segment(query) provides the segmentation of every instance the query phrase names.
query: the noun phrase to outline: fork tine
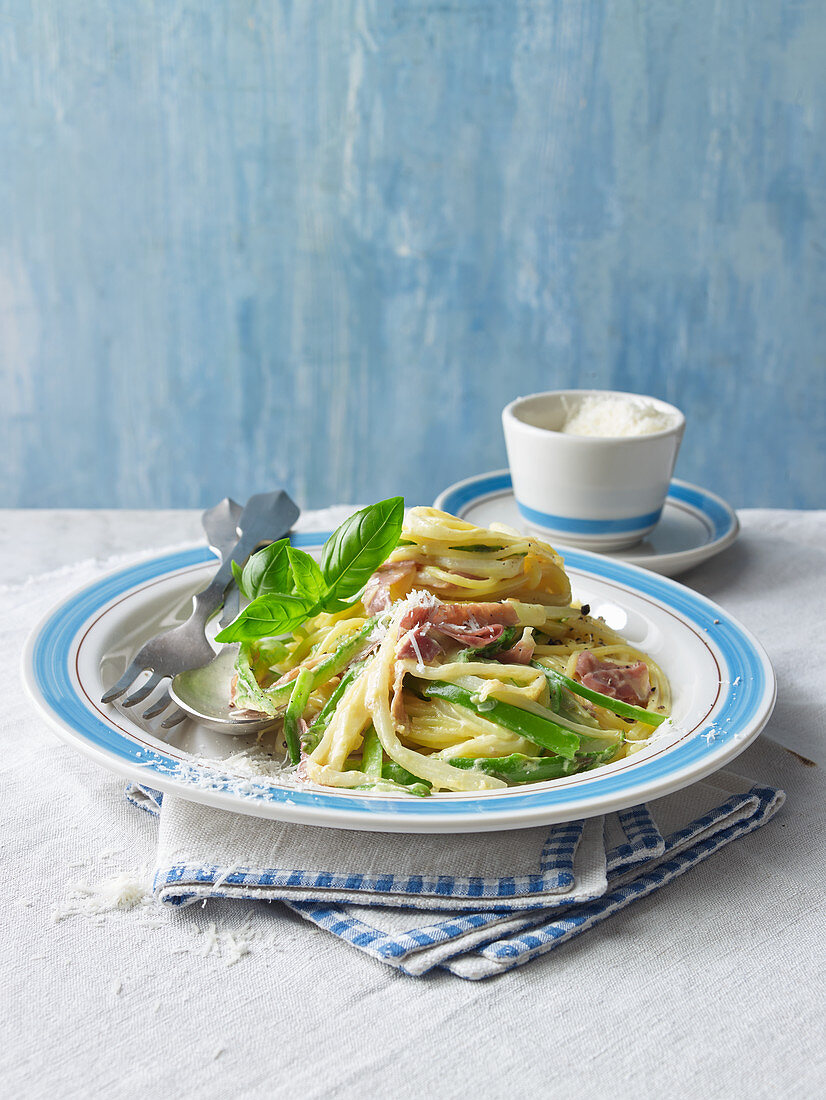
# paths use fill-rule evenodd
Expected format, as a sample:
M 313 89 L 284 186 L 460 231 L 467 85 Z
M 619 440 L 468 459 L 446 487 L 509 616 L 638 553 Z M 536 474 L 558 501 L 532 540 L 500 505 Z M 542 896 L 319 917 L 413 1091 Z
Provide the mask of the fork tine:
M 102 703 L 108 703 L 113 701 L 125 693 L 144 669 L 141 665 L 133 660 L 118 681 L 105 693 L 101 697 Z
M 160 682 L 163 677 L 157 672 L 153 672 L 148 680 L 134 692 L 121 702 L 122 707 L 127 708 L 135 705 L 141 702 L 151 694 Z
M 146 720 L 150 720 L 156 717 L 160 714 L 170 705 L 172 701 L 168 691 L 164 691 L 162 695 L 141 715 Z
M 172 715 L 164 720 L 161 724 L 161 728 L 166 729 L 171 729 L 187 718 L 186 712 L 178 708 Z

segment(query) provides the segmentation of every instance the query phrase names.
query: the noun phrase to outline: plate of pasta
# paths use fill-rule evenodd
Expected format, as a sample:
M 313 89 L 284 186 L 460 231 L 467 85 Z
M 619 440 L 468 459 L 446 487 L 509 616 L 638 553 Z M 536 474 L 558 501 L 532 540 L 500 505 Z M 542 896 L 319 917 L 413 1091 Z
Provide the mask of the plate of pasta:
M 517 828 L 596 815 L 660 797 L 723 767 L 760 733 L 773 708 L 776 678 L 758 641 L 722 609 L 678 583 L 627 564 L 583 551 L 558 552 L 537 538 L 497 524 L 485 529 L 432 508 L 405 509 L 399 497 L 354 513 L 336 532 L 303 533 L 260 550 L 235 577 L 244 597 L 240 615 L 214 639 L 234 649 L 234 674 L 226 686 L 234 708 L 272 717 L 272 727 L 260 735 L 232 739 L 189 721 L 166 731 L 98 702 L 148 636 L 187 617 L 192 594 L 204 586 L 215 563 L 204 546 L 151 559 L 105 577 L 67 600 L 34 629 L 24 655 L 24 677 L 32 697 L 66 739 L 105 766 L 145 785 L 235 812 L 337 828 L 409 832 L 461 832 Z

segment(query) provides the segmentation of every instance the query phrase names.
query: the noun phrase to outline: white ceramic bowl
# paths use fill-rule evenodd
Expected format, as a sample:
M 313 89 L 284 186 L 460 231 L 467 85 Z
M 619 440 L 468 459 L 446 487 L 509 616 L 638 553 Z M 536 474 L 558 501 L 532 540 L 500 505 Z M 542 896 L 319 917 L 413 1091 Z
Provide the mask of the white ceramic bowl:
M 504 408 L 502 418 L 515 499 L 522 517 L 544 537 L 593 550 L 615 550 L 632 546 L 652 530 L 660 518 L 685 427 L 685 418 L 677 408 L 656 398 L 612 391 L 562 390 L 519 397 Z M 584 397 L 609 397 L 651 407 L 669 416 L 669 427 L 647 434 L 616 437 L 565 434 L 560 428 Z

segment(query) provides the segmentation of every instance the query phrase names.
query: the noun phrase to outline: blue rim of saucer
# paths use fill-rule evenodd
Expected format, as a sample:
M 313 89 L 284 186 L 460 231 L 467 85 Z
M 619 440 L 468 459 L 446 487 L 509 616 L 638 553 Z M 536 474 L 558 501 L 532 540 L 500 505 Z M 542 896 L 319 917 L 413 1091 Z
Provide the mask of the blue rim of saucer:
M 725 502 L 715 495 L 680 479 L 673 479 L 670 484 L 666 502 L 685 505 L 699 515 L 708 531 L 710 544 L 725 539 L 737 528 L 738 522 L 735 514 Z M 435 507 L 458 516 L 471 504 L 491 495 L 507 492 L 512 493 L 512 480 L 509 470 L 501 470 L 468 478 L 445 490 L 437 499 Z
M 355 821 L 376 817 L 401 821 L 413 831 L 461 830 L 463 821 L 472 831 L 481 815 L 504 815 L 513 829 L 520 818 L 529 823 L 555 805 L 564 806 L 571 819 L 604 810 L 591 808 L 595 798 L 608 809 L 631 805 L 645 797 L 657 797 L 714 771 L 740 752 L 766 724 L 774 703 L 776 681 L 768 659 L 756 640 L 719 606 L 678 583 L 636 567 L 584 551 L 566 552 L 566 566 L 582 573 L 615 581 L 660 603 L 712 638 L 723 667 L 718 702 L 711 721 L 665 752 L 622 771 L 589 773 L 585 782 L 560 789 L 550 785 L 510 789 L 506 795 L 486 794 L 482 797 L 389 798 L 249 782 L 243 793 L 243 803 L 280 803 L 307 822 L 332 823 L 346 813 Z M 106 711 L 93 712 L 71 675 L 78 643 L 93 617 L 120 597 L 162 578 L 215 560 L 207 547 L 197 547 L 145 561 L 108 575 L 68 598 L 34 629 L 23 654 L 23 678 L 34 699 L 70 743 L 92 754 L 100 763 L 150 786 L 199 801 L 211 802 L 208 794 L 238 796 L 238 777 L 221 773 L 219 763 L 206 779 L 197 759 L 181 758 L 133 739 L 106 719 Z M 306 547 L 321 546 L 328 532 L 298 535 L 295 542 Z M 227 808 L 226 799 L 214 798 L 212 803 Z

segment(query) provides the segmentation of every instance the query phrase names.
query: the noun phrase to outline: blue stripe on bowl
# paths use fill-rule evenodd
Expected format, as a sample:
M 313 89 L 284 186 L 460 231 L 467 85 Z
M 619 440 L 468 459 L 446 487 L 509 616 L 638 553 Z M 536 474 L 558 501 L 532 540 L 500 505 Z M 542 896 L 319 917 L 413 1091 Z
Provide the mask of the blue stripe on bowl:
M 626 797 L 642 787 L 702 764 L 736 739 L 757 720 L 767 717 L 766 702 L 770 687 L 759 649 L 746 632 L 720 608 L 688 589 L 658 575 L 583 551 L 566 551 L 566 566 L 628 586 L 663 603 L 701 630 L 711 633 L 725 663 L 727 675 L 714 723 L 664 754 L 617 773 L 594 773 L 593 778 L 571 787 L 537 789 L 473 798 L 394 799 L 323 793 L 318 791 L 252 785 L 244 800 L 297 805 L 308 811 L 365 816 L 388 813 L 412 823 L 437 817 L 476 822 L 480 816 L 546 810 L 556 804 L 570 806 L 574 812 L 597 798 Z M 43 624 L 30 644 L 30 671 L 37 694 L 57 719 L 77 732 L 89 746 L 104 752 L 113 765 L 141 765 L 140 781 L 163 788 L 165 780 L 192 787 L 205 788 L 197 763 L 181 762 L 161 751 L 141 746 L 97 717 L 78 695 L 69 670 L 73 644 L 91 617 L 113 599 L 152 580 L 213 560 L 208 548 L 197 548 L 149 560 L 108 576 L 69 598 Z M 217 792 L 233 792 L 236 779 L 218 774 L 208 789 Z M 301 537 L 307 546 L 324 540 L 306 534 Z
M 716 541 L 730 533 L 736 521 L 730 509 L 716 496 L 675 478 L 670 484 L 667 499 L 685 504 L 698 512 L 708 523 L 712 539 Z M 440 496 L 439 505 L 443 510 L 459 515 L 469 505 L 491 494 L 512 491 L 512 481 L 509 471 L 503 470 L 471 478 L 448 490 Z M 533 522 L 540 523 L 543 521 L 525 516 Z M 523 506 L 517 501 L 517 506 L 522 510 Z
M 646 514 L 624 519 L 595 520 L 566 517 L 548 513 L 535 509 L 521 502 L 518 498 L 514 498 L 519 511 L 523 517 L 533 523 L 556 531 L 586 535 L 604 535 L 642 531 L 655 525 L 661 516 L 662 508 Z

